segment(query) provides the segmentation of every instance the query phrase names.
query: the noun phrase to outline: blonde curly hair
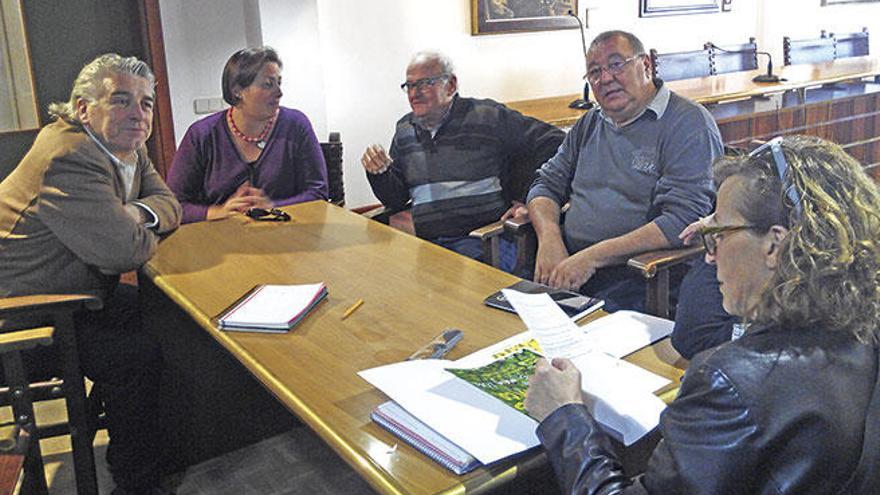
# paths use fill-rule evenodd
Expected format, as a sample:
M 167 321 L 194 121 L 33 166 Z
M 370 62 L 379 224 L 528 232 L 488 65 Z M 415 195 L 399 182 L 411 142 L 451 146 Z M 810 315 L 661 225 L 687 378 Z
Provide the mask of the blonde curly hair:
M 781 149 L 789 168 L 780 180 L 771 151 L 748 156 L 722 158 L 715 165 L 715 179 L 718 184 L 733 176 L 743 177 L 743 188 L 732 205 L 748 222 L 765 230 L 776 224 L 787 227 L 790 231 L 781 243 L 778 267 L 763 291 L 749 319 L 757 323 L 777 325 L 790 328 L 818 328 L 852 333 L 860 342 L 880 344 L 880 200 L 877 184 L 865 173 L 861 165 L 836 144 L 811 136 L 788 136 L 781 141 Z M 784 192 L 787 187 L 795 187 L 797 204 Z

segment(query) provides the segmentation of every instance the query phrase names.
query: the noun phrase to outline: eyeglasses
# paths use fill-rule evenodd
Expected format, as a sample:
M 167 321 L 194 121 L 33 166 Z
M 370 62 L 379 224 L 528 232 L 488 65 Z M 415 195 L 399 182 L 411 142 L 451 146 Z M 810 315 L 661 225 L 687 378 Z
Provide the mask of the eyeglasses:
M 737 226 L 722 226 L 704 227 L 699 230 L 703 244 L 707 253 L 713 257 L 716 253 L 718 242 L 721 238 L 720 234 L 727 232 L 727 233 L 731 233 L 743 230 L 748 230 L 759 229 L 759 227 L 754 225 L 739 225 Z
M 645 55 L 644 53 L 640 53 L 626 59 L 620 60 L 614 60 L 603 66 L 602 65 L 598 65 L 588 70 L 586 76 L 588 80 L 591 84 L 595 84 L 599 82 L 602 76 L 603 70 L 608 72 L 611 76 L 616 76 L 622 73 L 626 65 L 636 59 Z
M 411 90 L 422 91 L 429 87 L 432 87 L 439 82 L 449 79 L 449 74 L 441 74 L 441 75 L 424 78 L 411 82 L 407 81 L 401 84 L 400 87 L 402 91 L 407 92 Z
M 246 216 L 258 221 L 267 221 L 286 222 L 292 220 L 289 214 L 279 209 L 274 208 L 268 209 L 253 207 L 246 211 Z
M 781 136 L 772 139 L 749 153 L 748 157 L 755 157 L 770 149 L 774 163 L 785 193 L 791 202 L 792 206 L 799 215 L 801 211 L 800 199 L 797 191 L 793 183 L 785 187 L 785 175 L 788 168 L 788 165 L 783 153 L 781 146 L 783 139 Z

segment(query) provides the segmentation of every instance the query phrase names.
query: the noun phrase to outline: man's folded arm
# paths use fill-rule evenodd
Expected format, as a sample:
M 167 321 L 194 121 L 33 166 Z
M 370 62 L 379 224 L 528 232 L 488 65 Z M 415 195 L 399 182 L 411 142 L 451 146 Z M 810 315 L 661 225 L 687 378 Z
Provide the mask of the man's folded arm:
M 150 259 L 157 246 L 158 236 L 127 212 L 125 206 L 115 193 L 113 175 L 101 164 L 84 160 L 72 160 L 68 157 L 54 160 L 47 171 L 38 199 L 38 217 L 73 253 L 86 263 L 95 266 L 105 273 L 120 273 L 136 269 Z M 165 201 L 154 200 L 155 195 L 147 203 L 166 213 L 175 208 Z M 179 220 L 179 208 L 175 217 Z
M 153 229 L 158 234 L 170 233 L 179 227 L 182 217 L 182 209 L 174 194 L 162 179 L 149 160 L 144 157 L 141 175 L 141 185 L 139 198 L 133 202 L 146 209 L 154 221 L 148 221 L 146 226 Z

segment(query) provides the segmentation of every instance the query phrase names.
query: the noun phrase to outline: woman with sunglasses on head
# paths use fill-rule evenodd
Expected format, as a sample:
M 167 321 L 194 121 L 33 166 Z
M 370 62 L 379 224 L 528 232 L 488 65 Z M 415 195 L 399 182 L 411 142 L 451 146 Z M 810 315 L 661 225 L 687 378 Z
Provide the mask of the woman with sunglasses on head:
M 255 208 L 262 210 L 328 197 L 327 172 L 320 146 L 308 118 L 300 111 L 280 106 L 282 64 L 274 49 L 263 47 L 240 50 L 231 56 L 224 69 L 222 79 L 223 98 L 231 107 L 227 110 L 213 114 L 193 124 L 180 143 L 168 179 L 169 188 L 175 193 L 183 208 L 183 223 L 220 219 Z
M 716 265 L 725 310 L 742 318 L 747 328 L 742 337 L 694 356 L 683 380 L 679 394 L 660 417 L 662 437 L 643 475 L 631 479 L 624 474 L 609 441 L 583 404 L 579 373 L 568 360 L 540 361 L 533 376 L 526 401 L 527 411 L 542 422 L 537 430 L 565 493 L 703 493 L 707 494 L 758 493 L 875 493 L 880 483 L 880 386 L 878 380 L 880 321 L 880 197 L 876 186 L 857 163 L 837 146 L 814 137 L 790 137 L 774 140 L 746 157 L 722 158 L 714 167 L 719 186 L 716 209 L 700 233 L 707 248 L 706 261 Z

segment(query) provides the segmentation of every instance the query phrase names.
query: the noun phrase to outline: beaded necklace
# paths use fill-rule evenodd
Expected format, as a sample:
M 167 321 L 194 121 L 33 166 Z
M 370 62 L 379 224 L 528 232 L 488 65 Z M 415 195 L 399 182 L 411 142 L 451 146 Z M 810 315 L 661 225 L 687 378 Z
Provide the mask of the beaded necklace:
M 247 136 L 237 128 L 232 116 L 233 107 L 230 107 L 226 115 L 228 125 L 233 134 L 240 139 L 249 143 L 255 143 L 260 150 L 264 149 L 267 143 L 267 138 L 278 116 L 279 110 L 277 109 L 272 117 L 265 125 L 259 136 L 255 137 L 251 137 Z

